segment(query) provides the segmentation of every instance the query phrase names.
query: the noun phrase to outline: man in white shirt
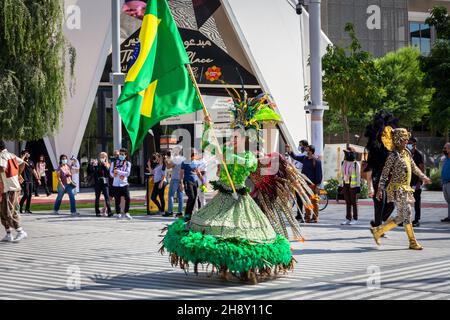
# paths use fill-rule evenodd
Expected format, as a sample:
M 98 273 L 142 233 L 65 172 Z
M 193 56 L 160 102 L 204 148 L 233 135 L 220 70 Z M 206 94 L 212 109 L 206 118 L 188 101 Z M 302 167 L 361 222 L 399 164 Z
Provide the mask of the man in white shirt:
M 20 217 L 17 211 L 18 199 L 21 189 L 21 185 L 20 176 L 24 168 L 24 161 L 19 157 L 7 151 L 6 146 L 3 140 L 0 140 L 0 191 L 1 197 L 0 216 L 2 225 L 6 228 L 6 236 L 1 240 L 5 242 L 18 242 L 27 237 L 27 234 L 20 225 Z M 12 230 L 15 229 L 17 233 L 15 237 L 12 236 Z

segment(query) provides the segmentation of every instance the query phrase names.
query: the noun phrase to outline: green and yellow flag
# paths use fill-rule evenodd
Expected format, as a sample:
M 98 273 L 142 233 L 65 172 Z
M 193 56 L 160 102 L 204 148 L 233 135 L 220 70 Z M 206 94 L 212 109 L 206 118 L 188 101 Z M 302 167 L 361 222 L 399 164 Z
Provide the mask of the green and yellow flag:
M 162 120 L 174 116 L 194 112 L 203 108 L 185 65 L 190 62 L 185 50 L 182 40 L 169 8 L 165 0 L 148 0 L 145 14 L 139 36 L 139 46 L 135 52 L 135 59 L 127 74 L 124 87 L 117 103 L 118 111 L 129 134 L 132 144 L 132 153 L 138 149 L 147 134 L 149 129 Z

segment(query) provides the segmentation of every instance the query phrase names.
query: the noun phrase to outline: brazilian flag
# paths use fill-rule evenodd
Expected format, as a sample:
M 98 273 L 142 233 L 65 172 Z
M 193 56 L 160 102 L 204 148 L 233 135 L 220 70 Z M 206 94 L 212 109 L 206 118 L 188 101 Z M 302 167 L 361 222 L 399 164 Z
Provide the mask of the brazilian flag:
M 190 63 L 181 38 L 166 0 L 148 0 L 145 14 L 139 36 L 138 52 L 135 52 L 135 59 L 127 74 L 122 92 L 117 103 L 117 109 L 128 132 L 132 143 L 132 153 L 138 150 L 149 129 L 162 120 L 174 116 L 194 112 L 203 108 L 185 65 Z

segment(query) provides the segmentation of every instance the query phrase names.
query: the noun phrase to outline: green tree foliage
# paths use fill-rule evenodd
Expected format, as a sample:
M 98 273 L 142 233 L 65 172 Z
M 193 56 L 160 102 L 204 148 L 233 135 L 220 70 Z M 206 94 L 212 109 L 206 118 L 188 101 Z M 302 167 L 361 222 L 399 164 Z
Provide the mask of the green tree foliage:
M 438 39 L 450 39 L 450 17 L 448 13 L 447 8 L 442 6 L 436 6 L 430 11 L 430 16 L 424 22 L 435 27 Z
M 425 74 L 421 71 L 419 62 L 420 54 L 418 49 L 411 47 L 406 47 L 390 53 L 376 60 L 376 65 L 380 72 L 386 94 L 382 101 L 382 108 L 391 112 L 400 119 L 400 125 L 410 128 L 415 124 L 420 122 L 428 112 L 431 98 L 432 90 L 424 86 L 423 81 Z
M 35 140 L 47 135 L 54 133 L 58 126 L 65 96 L 64 63 L 67 46 L 62 32 L 63 16 L 62 2 L 58 0 L 0 0 L 0 135 L 1 139 L 18 140 Z M 74 54 L 71 49 L 73 59 Z
M 324 73 L 323 82 L 324 98 L 328 103 L 330 108 L 325 123 L 333 118 L 338 118 L 345 133 L 345 139 L 350 143 L 350 130 L 352 121 L 359 125 L 364 124 L 360 115 L 368 116 L 368 111 L 379 105 L 380 102 L 385 93 L 381 84 L 379 73 L 371 56 L 368 52 L 361 50 L 361 46 L 355 35 L 353 24 L 349 23 L 345 25 L 345 30 L 349 35 L 352 41 L 348 48 L 343 48 L 336 46 L 328 46 L 327 51 L 322 60 Z
M 432 9 L 430 17 L 425 22 L 436 28 L 438 38 L 432 48 L 429 56 L 425 57 L 421 57 L 421 67 L 426 75 L 424 80 L 426 85 L 434 90 L 430 107 L 430 125 L 432 129 L 443 134 L 446 139 L 449 139 L 450 121 L 450 17 L 445 7 L 436 6 Z

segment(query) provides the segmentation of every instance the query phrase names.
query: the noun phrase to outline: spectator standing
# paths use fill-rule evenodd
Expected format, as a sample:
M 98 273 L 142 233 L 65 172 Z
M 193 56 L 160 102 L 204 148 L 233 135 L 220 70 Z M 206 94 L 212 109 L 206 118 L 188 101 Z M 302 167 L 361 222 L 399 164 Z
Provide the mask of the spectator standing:
M 207 164 L 205 160 L 203 159 L 199 159 L 199 175 L 197 175 L 198 185 L 197 198 L 195 211 L 197 211 L 201 208 L 206 205 L 205 192 L 206 194 L 207 189 L 206 185 L 208 184 L 206 171 L 207 169 Z
M 312 220 L 311 217 L 311 208 L 305 208 L 305 223 L 317 223 L 319 215 L 319 203 L 318 188 L 322 181 L 322 167 L 321 162 L 315 155 L 315 147 L 311 145 L 305 148 L 307 155 L 300 155 L 293 153 L 291 145 L 286 146 L 287 151 L 291 157 L 295 160 L 302 162 L 302 173 L 310 179 L 312 183 L 310 186 L 314 193 L 310 198 L 312 203 Z
M 307 153 L 306 149 L 309 145 L 309 142 L 306 140 L 300 140 L 299 143 L 298 150 L 300 153 L 300 155 L 305 155 L 306 157 Z M 294 160 L 293 159 L 293 163 L 297 169 L 301 172 L 303 166 L 302 162 Z
M 70 160 L 71 160 L 70 169 L 71 167 L 72 180 L 74 184 L 75 188 L 74 189 L 74 194 L 76 195 L 80 191 L 79 187 L 80 183 L 79 176 L 80 168 L 80 164 L 78 160 L 73 154 Z
M 420 227 L 421 211 L 421 201 L 422 185 L 422 181 L 416 174 L 412 173 L 410 186 L 414 189 L 414 197 L 415 201 L 414 205 L 415 213 L 415 217 L 412 223 L 414 227 Z M 418 168 L 423 172 L 425 171 L 424 159 L 422 155 L 417 149 L 417 138 L 411 137 L 408 142 L 407 149 L 411 152 L 412 158 Z
M 164 215 L 165 205 L 164 193 L 167 185 L 166 174 L 166 163 L 165 158 L 162 154 L 156 153 L 155 157 L 157 165 L 153 170 L 153 178 L 154 182 L 153 189 L 151 195 L 151 200 L 155 203 L 159 210 L 159 214 Z M 157 200 L 159 196 L 159 201 Z M 149 214 L 151 213 L 146 213 Z
M 110 162 L 111 166 L 115 165 L 115 163 L 119 161 L 120 150 L 116 149 L 118 150 L 114 150 L 113 155 L 110 160 Z M 109 179 L 109 189 L 110 205 L 114 200 L 113 181 L 113 179 Z M 124 210 L 124 201 L 122 201 L 120 206 L 122 211 Z M 106 203 L 103 212 L 106 212 Z
M 131 172 L 131 163 L 127 159 L 127 149 L 123 148 L 120 151 L 118 159 L 110 168 L 110 174 L 113 179 L 113 190 L 115 202 L 115 208 L 117 216 L 120 219 L 124 217 L 129 220 L 133 220 L 129 213 L 130 203 L 130 194 L 129 189 L 128 178 Z M 123 196 L 125 200 L 125 204 L 122 216 L 120 203 Z
M 6 231 L 6 236 L 0 241 L 7 242 L 18 242 L 28 237 L 27 234 L 20 225 L 20 216 L 17 210 L 17 203 L 21 188 L 20 176 L 24 168 L 23 160 L 12 153 L 8 152 L 4 141 L 0 139 L 0 189 L 1 195 L 0 220 Z M 17 233 L 14 238 L 12 234 L 13 229 L 15 229 Z
M 356 150 L 352 147 L 348 147 L 344 152 L 345 154 L 344 159 L 341 164 L 341 173 L 342 177 L 339 182 L 339 185 L 342 190 L 346 204 L 346 220 L 340 224 L 342 225 L 352 225 L 357 224 L 358 218 L 358 195 L 360 191 L 361 184 L 360 165 L 356 160 Z
M 19 212 L 23 214 L 23 206 L 25 202 L 25 213 L 32 213 L 30 210 L 31 201 L 33 190 L 34 180 L 38 181 L 38 176 L 35 169 L 34 163 L 30 159 L 30 153 L 26 150 L 21 150 L 21 157 L 24 163 L 24 169 L 22 173 L 23 182 L 22 185 L 23 195 L 19 203 Z
M 192 149 L 190 161 L 186 160 L 182 162 L 180 173 L 180 180 L 184 182 L 180 187 L 182 192 L 183 190 L 188 198 L 187 200 L 185 212 L 185 220 L 190 220 L 195 204 L 197 198 L 198 186 L 198 178 L 202 179 L 202 177 L 199 168 L 201 164 L 197 152 Z
M 103 193 L 105 203 L 108 216 L 110 217 L 113 215 L 110 204 L 109 193 L 109 176 L 110 164 L 108 158 L 107 152 L 101 152 L 99 155 L 99 159 L 92 161 L 89 165 L 87 170 L 89 175 L 93 177 L 95 185 L 95 211 L 97 217 L 101 216 L 100 211 L 100 195 Z
M 37 183 L 35 187 L 35 196 L 39 196 L 38 194 L 38 190 L 39 186 L 43 186 L 45 190 L 47 196 L 49 196 L 50 192 L 48 187 L 47 172 L 48 171 L 44 155 L 39 156 L 39 160 L 36 165 L 36 170 L 38 177 Z
M 443 222 L 450 222 L 450 142 L 447 142 L 444 146 L 443 151 L 445 158 L 441 173 L 441 178 L 444 196 L 448 206 L 448 216 L 440 221 Z
M 168 212 L 163 216 L 173 216 L 173 200 L 176 193 L 178 203 L 178 208 L 177 217 L 181 217 L 183 214 L 183 192 L 181 191 L 181 187 L 182 181 L 180 180 L 180 176 L 181 166 L 182 162 L 186 160 L 181 154 L 181 147 L 177 145 L 173 150 L 173 155 L 167 162 L 167 168 L 172 170 L 171 177 L 169 185 L 168 204 Z
M 147 214 L 149 215 L 151 214 L 150 210 L 150 206 L 151 202 L 150 197 L 153 189 L 151 190 L 150 191 L 150 186 L 152 182 L 154 182 L 153 178 L 154 174 L 153 171 L 156 167 L 158 164 L 156 157 L 158 153 L 154 152 L 151 157 L 147 162 L 147 166 L 146 166 L 148 171 L 146 189 L 146 194 L 145 196 L 146 202 L 145 204 L 147 208 Z
M 62 199 L 65 193 L 67 193 L 69 197 L 71 215 L 74 216 L 78 215 L 76 208 L 76 204 L 74 191 L 75 189 L 75 185 L 72 179 L 72 175 L 70 166 L 68 161 L 68 157 L 63 153 L 60 157 L 60 164 L 57 170 L 58 192 L 57 198 L 56 198 L 54 206 L 54 213 L 59 215 L 59 211 Z
M 301 197 L 297 194 L 299 193 L 295 192 L 297 207 L 297 212 L 296 219 L 299 220 L 303 220 L 302 216 L 303 214 L 303 203 Z M 309 144 L 307 140 L 300 140 L 298 148 L 298 150 L 300 153 L 300 155 L 307 155 L 306 148 L 307 148 Z M 301 172 L 303 166 L 302 162 L 291 159 L 295 167 Z

